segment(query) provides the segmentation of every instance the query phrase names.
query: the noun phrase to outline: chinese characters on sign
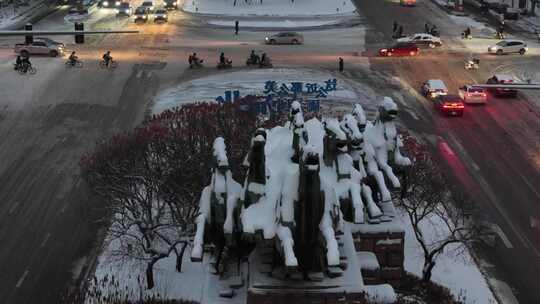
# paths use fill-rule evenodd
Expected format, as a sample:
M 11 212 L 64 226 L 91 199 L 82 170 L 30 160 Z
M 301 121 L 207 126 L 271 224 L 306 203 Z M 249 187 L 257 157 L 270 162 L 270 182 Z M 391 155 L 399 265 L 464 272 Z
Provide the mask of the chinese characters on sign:
M 327 97 L 329 93 L 337 90 L 337 79 L 330 79 L 321 84 L 315 83 L 293 82 L 289 84 L 285 83 L 280 83 L 270 80 L 265 82 L 263 94 L 259 101 L 255 102 L 254 108 L 257 113 L 265 115 L 269 112 L 272 113 L 279 113 L 288 112 L 292 101 L 299 101 L 307 112 L 318 112 L 320 108 L 320 99 Z M 235 101 L 240 98 L 239 90 L 231 91 L 230 90 L 225 92 L 224 96 L 217 96 L 216 101 L 220 103 Z

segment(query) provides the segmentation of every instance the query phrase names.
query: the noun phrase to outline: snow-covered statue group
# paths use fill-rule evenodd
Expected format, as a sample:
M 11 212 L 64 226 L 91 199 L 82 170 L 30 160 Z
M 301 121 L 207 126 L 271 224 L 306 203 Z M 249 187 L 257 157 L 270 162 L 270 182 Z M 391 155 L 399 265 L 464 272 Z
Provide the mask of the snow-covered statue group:
M 340 121 L 335 118 L 326 118 L 321 121 L 316 118 L 305 121 L 300 103 L 295 101 L 291 104 L 288 122 L 283 126 L 255 130 L 249 152 L 244 161 L 247 171 L 243 184 L 233 180 L 227 157 L 226 144 L 222 138 L 216 138 L 213 147 L 214 167 L 210 184 L 201 192 L 200 209 L 191 257 L 193 261 L 201 261 L 207 248 L 213 247 L 217 253 L 216 271 L 222 275 L 226 270 L 222 256 L 245 255 L 249 261 L 248 301 L 258 293 L 271 294 L 277 288 L 311 290 L 313 284 L 328 292 L 358 294 L 363 292 L 361 283 L 355 282 L 356 278 L 347 273 L 347 268 L 359 267 L 346 257 L 354 250 L 349 226 L 355 224 L 377 224 L 390 221 L 396 216 L 390 189 L 400 188 L 400 181 L 393 169 L 402 171 L 412 163 L 401 154 L 402 141 L 396 130 L 397 105 L 388 97 L 384 97 L 378 109 L 377 117 L 373 122 L 368 121 L 361 105 L 355 104 L 350 114 L 344 115 Z M 241 266 L 242 260 L 239 256 L 232 274 L 248 278 Z

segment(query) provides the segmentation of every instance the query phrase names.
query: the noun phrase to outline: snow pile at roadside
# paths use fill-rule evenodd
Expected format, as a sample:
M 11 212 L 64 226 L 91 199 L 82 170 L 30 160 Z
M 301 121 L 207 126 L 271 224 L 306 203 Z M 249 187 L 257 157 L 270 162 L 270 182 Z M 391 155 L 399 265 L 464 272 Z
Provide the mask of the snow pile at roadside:
M 469 17 L 463 16 L 448 15 L 457 25 L 463 27 L 463 31 L 466 27 L 470 27 L 472 31 L 473 30 L 475 29 L 478 30 L 485 30 L 492 31 L 496 31 L 483 23 L 475 20 Z M 474 37 L 474 32 L 473 35 Z
M 217 96 L 223 96 L 225 91 L 230 90 L 239 90 L 241 96 L 251 95 L 262 95 L 265 88 L 265 82 L 271 80 L 275 81 L 280 85 L 282 83 L 290 85 L 291 82 L 300 81 L 306 83 L 316 83 L 321 84 L 330 79 L 336 78 L 335 76 L 327 73 L 306 69 L 285 69 L 276 68 L 272 69 L 261 69 L 246 71 L 239 71 L 227 73 L 222 73 L 189 81 L 168 89 L 161 91 L 154 99 L 154 104 L 152 109 L 152 113 L 161 113 L 163 110 L 172 108 L 187 103 L 203 101 L 208 102 L 214 102 Z M 337 80 L 337 90 L 329 93 L 326 99 L 321 98 L 321 106 L 324 106 L 325 102 L 338 98 L 342 102 L 358 103 L 358 98 L 354 88 L 339 78 Z
M 467 249 L 463 249 L 463 253 L 456 256 L 456 250 L 457 246 L 450 245 L 446 251 L 436 260 L 436 265 L 433 271 L 432 280 L 450 289 L 452 293 L 456 298 L 461 297 L 465 304 L 486 303 L 497 303 L 496 299 L 487 284 L 486 279 L 481 272 Z M 405 229 L 405 259 L 404 264 L 405 270 L 421 277 L 423 262 L 424 261 L 422 251 L 414 236 L 414 231 L 406 213 L 401 213 L 400 218 Z M 445 233 L 441 227 L 445 227 L 443 223 L 437 222 L 438 218 L 434 217 L 424 222 L 422 229 L 425 238 L 433 240 L 437 239 L 440 235 Z
M 183 7 L 184 11 L 192 13 L 220 15 L 235 16 L 247 16 L 251 15 L 264 16 L 310 16 L 333 15 L 350 15 L 354 13 L 356 9 L 350 0 L 265 0 L 267 1 L 259 0 L 185 0 Z
M 338 23 L 338 20 L 309 20 L 311 21 L 297 20 L 293 21 L 289 20 L 277 20 L 275 21 L 242 21 L 238 24 L 243 28 L 245 27 L 250 28 L 292 28 L 311 27 L 315 27 L 331 25 Z M 208 20 L 207 23 L 213 25 L 221 26 L 234 27 L 236 23 L 232 20 Z
M 174 255 L 160 260 L 154 267 L 156 286 L 150 290 L 146 289 L 145 270 L 146 264 L 134 260 L 126 261 L 115 260 L 111 255 L 115 247 L 114 241 L 99 257 L 95 275 L 99 286 L 94 288 L 94 281 L 91 282 L 90 291 L 94 290 L 99 291 L 101 295 L 117 294 L 119 292 L 124 297 L 134 300 L 147 296 L 155 296 L 164 299 L 181 299 L 197 301 L 203 304 L 213 304 L 219 297 L 219 277 L 212 274 L 212 267 L 209 260 L 206 256 L 201 263 L 190 262 L 188 250 L 184 256 L 181 274 L 175 271 L 176 259 Z M 232 299 L 228 300 L 227 303 L 234 304 L 245 303 L 245 292 L 239 290 L 237 295 Z M 87 297 L 85 304 L 94 304 L 101 303 L 101 297 Z M 112 281 L 119 285 L 113 286 Z

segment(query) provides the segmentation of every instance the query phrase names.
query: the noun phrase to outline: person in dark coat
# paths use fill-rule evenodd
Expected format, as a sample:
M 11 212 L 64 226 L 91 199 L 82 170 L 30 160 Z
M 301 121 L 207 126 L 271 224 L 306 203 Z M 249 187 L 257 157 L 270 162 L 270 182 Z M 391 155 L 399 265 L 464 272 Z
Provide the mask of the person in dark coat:
M 428 25 L 428 23 L 425 23 L 425 33 L 430 33 L 429 23 Z
M 342 72 L 343 72 L 344 68 L 344 62 L 343 58 L 339 57 L 339 71 Z
M 398 28 L 398 24 L 395 20 L 393 23 L 393 28 L 392 32 L 395 33 Z
M 397 32 L 396 37 L 397 38 L 401 38 L 403 35 L 403 27 L 404 26 L 400 25 Z
M 237 19 L 235 22 L 235 35 L 238 35 L 239 27 L 239 22 Z

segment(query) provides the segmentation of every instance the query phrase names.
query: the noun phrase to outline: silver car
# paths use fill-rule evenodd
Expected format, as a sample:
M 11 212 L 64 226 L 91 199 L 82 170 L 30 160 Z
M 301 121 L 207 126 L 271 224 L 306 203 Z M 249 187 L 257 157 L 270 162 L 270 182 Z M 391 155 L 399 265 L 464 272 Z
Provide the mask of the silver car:
M 304 43 L 304 39 L 302 35 L 302 34 L 295 32 L 282 32 L 266 37 L 265 38 L 265 43 L 268 44 L 302 44 Z
M 527 44 L 524 42 L 520 40 L 503 40 L 488 48 L 488 53 L 493 53 L 499 55 L 513 53 L 518 53 L 522 55 L 526 53 L 528 49 Z

